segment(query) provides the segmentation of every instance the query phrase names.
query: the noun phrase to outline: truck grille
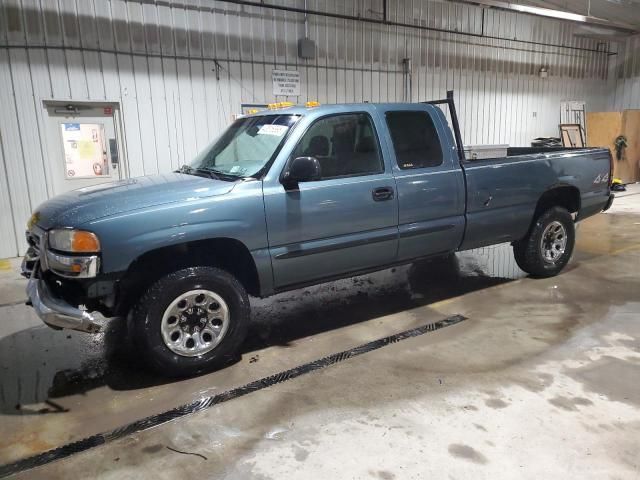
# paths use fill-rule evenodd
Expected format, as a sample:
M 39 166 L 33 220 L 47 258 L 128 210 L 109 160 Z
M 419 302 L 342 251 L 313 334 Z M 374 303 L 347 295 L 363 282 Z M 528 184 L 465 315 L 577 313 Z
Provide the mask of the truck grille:
M 31 247 L 38 252 L 40 251 L 40 236 L 39 236 L 35 233 L 31 232 L 27 232 L 26 235 L 27 241 L 30 247 Z
M 30 278 L 37 262 L 39 261 L 40 256 L 41 240 L 42 236 L 33 231 L 26 231 L 26 239 L 29 246 L 22 263 L 21 274 L 27 278 Z

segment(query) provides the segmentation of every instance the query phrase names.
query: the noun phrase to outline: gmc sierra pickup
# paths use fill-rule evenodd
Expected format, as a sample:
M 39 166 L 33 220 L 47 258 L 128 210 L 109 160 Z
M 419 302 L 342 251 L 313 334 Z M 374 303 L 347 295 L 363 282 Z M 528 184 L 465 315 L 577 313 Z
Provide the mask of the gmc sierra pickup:
M 235 355 L 244 338 L 250 316 L 249 295 L 264 297 L 286 290 L 472 248 L 511 241 L 518 266 L 536 278 L 557 275 L 571 258 L 575 237 L 574 223 L 608 208 L 614 198 L 610 192 L 611 156 L 606 149 L 510 148 L 506 158 L 466 161 L 451 91 L 446 100 L 417 104 L 364 104 L 290 107 L 265 111 L 238 119 L 213 143 L 177 172 L 107 183 L 57 196 L 39 206 L 28 223 L 27 239 L 30 246 L 23 263 L 29 301 L 48 326 L 96 333 L 110 317 L 127 317 L 127 331 L 149 365 L 167 375 L 190 375 L 220 366 Z M 448 105 L 453 132 L 445 113 L 436 104 Z

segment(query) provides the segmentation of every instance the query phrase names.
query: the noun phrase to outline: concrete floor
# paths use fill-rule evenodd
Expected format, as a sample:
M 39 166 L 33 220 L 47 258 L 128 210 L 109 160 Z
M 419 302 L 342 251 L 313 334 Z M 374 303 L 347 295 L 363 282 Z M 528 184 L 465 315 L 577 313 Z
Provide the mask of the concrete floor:
M 139 370 L 136 358 L 124 353 L 117 332 L 97 336 L 55 331 L 41 325 L 24 302 L 24 282 L 15 275 L 16 262 L 0 262 L 0 356 L 0 466 L 246 383 L 354 346 L 455 314 L 468 316 L 467 322 L 393 344 L 349 360 L 21 474 L 16 478 L 223 478 L 227 479 L 428 478 L 640 478 L 640 186 L 634 185 L 608 211 L 580 224 L 576 254 L 564 273 L 553 279 L 532 280 L 517 268 L 507 245 L 465 252 L 448 262 L 425 262 L 254 301 L 254 323 L 240 361 L 223 370 L 184 381 L 168 381 Z

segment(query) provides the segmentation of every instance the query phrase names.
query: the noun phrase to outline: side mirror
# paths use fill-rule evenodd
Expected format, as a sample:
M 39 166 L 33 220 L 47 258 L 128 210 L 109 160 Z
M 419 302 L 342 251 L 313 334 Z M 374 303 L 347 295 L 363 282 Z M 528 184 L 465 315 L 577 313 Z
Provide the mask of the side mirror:
M 303 182 L 319 180 L 321 179 L 321 167 L 319 161 L 314 157 L 298 157 L 293 160 L 289 166 L 283 177 L 283 183 L 286 188 L 296 187 L 298 183 Z

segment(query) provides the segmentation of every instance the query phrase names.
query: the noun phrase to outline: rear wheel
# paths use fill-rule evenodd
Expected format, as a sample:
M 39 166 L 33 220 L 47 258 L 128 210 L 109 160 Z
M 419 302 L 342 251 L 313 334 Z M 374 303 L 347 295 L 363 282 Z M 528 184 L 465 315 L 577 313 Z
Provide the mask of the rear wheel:
M 163 277 L 150 287 L 134 308 L 132 314 L 132 332 L 135 344 L 143 348 L 146 363 L 164 375 L 183 376 L 193 375 L 222 366 L 233 359 L 246 334 L 250 312 L 248 296 L 242 285 L 230 274 L 217 268 L 207 267 L 193 267 L 177 271 Z
M 561 207 L 553 207 L 543 213 L 536 219 L 527 236 L 513 245 L 516 262 L 521 269 L 535 277 L 549 277 L 557 275 L 567 264 L 572 254 L 575 241 L 575 228 L 573 220 L 569 212 Z

